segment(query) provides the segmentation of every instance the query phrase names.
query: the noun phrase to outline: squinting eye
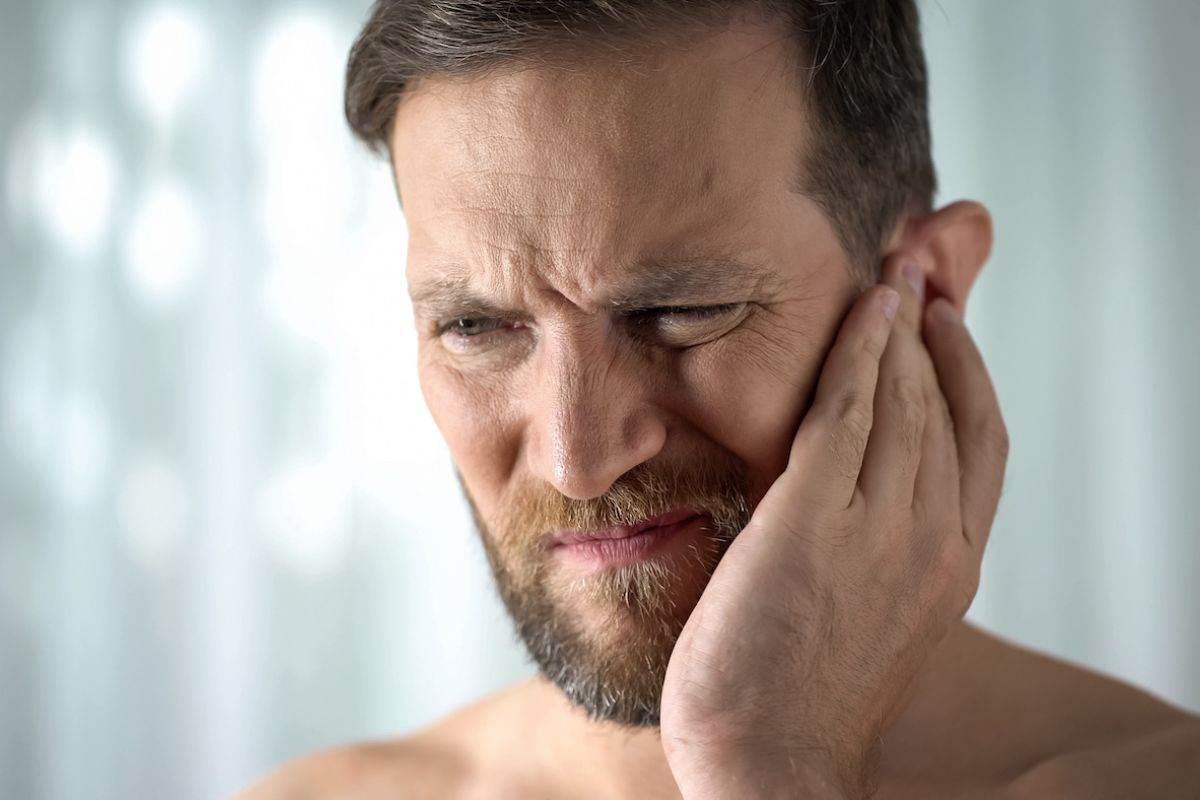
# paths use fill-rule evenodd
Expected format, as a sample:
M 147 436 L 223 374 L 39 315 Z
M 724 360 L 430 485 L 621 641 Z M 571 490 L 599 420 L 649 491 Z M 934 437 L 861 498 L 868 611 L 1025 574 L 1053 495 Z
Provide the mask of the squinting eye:
M 727 303 L 717 305 L 661 307 L 638 310 L 630 315 L 638 325 L 653 324 L 669 326 L 701 324 L 710 322 L 734 315 L 745 308 L 746 303 Z
M 654 338 L 670 346 L 689 347 L 708 342 L 726 334 L 744 319 L 750 307 L 745 302 L 701 306 L 683 306 L 650 308 L 636 311 L 629 315 L 639 329 L 650 328 Z
M 441 325 L 438 329 L 438 334 L 443 335 L 449 333 L 468 338 L 482 335 L 499 329 L 503 325 L 503 321 L 493 318 L 460 318 Z
M 705 306 L 693 306 L 665 307 L 647 311 L 660 318 L 677 318 L 683 320 L 693 320 L 697 321 L 710 319 L 734 312 L 740 309 L 745 304 L 737 303 L 724 304 Z

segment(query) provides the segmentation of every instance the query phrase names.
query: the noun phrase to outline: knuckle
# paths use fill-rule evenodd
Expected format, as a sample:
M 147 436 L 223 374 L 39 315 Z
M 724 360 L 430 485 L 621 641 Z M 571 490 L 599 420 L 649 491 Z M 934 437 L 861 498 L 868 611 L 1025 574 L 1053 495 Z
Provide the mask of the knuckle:
M 865 439 L 872 425 L 873 411 L 871 398 L 858 391 L 848 391 L 839 398 L 836 411 L 836 419 L 838 426 L 852 433 Z
M 898 432 L 904 453 L 919 453 L 926 414 L 921 391 L 916 381 L 907 376 L 899 376 L 890 381 L 888 396 L 897 413 Z
M 857 478 L 860 468 L 860 457 L 866 446 L 868 434 L 855 427 L 847 426 L 838 426 L 832 432 L 829 443 L 835 469 L 839 477 L 850 480 Z
M 887 391 L 890 401 L 902 407 L 914 406 L 921 407 L 922 395 L 920 383 L 912 376 L 905 374 L 899 374 L 891 377 L 888 381 Z
M 1006 461 L 1010 453 L 1011 442 L 1007 428 L 1001 421 L 997 426 L 993 438 L 993 444 L 998 454 L 1002 460 Z
M 1007 461 L 1009 455 L 1011 443 L 1007 429 L 1002 419 L 997 416 L 987 415 L 977 425 L 974 432 L 974 439 L 984 450 L 991 453 L 1001 462 Z
M 961 618 L 965 615 L 973 601 L 979 585 L 979 569 L 960 531 L 939 528 L 930 531 L 931 535 L 920 548 L 921 571 L 923 575 L 919 591 L 925 605 L 937 619 L 945 624 Z
M 952 539 L 939 544 L 936 548 L 932 566 L 934 584 L 943 593 L 956 591 L 962 584 L 966 571 L 966 563 L 964 548 L 960 546 L 956 540 Z
M 861 367 L 865 369 L 877 364 L 881 361 L 886 350 L 888 340 L 886 336 L 881 336 L 873 335 L 864 337 L 860 358 L 862 360 Z

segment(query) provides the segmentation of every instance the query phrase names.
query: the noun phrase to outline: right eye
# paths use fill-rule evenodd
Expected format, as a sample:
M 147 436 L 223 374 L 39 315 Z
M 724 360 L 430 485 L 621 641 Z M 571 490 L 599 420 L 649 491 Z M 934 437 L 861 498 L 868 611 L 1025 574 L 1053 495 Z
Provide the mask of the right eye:
M 471 338 L 483 335 L 500 329 L 504 321 L 494 318 L 472 317 L 455 319 L 440 325 L 437 333 L 442 337 L 448 334 L 466 338 Z
M 436 325 L 435 336 L 446 350 L 462 355 L 483 354 L 520 341 L 524 338 L 513 336 L 527 327 L 522 321 L 504 317 L 477 316 L 448 319 Z

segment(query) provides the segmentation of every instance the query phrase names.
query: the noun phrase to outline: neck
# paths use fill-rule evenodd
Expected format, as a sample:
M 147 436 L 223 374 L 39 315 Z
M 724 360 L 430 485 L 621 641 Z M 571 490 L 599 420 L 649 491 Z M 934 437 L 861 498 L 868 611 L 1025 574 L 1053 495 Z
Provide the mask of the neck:
M 531 739 L 523 745 L 525 752 L 535 757 L 540 772 L 567 786 L 587 785 L 596 797 L 635 797 L 676 798 L 681 796 L 666 760 L 657 728 L 630 728 L 589 720 L 584 712 L 570 704 L 554 684 L 539 676 L 526 682 L 518 690 L 530 721 Z M 932 657 L 914 683 L 906 706 L 884 734 L 886 756 L 881 768 L 881 777 L 888 772 L 889 761 L 916 759 L 921 753 L 913 747 L 926 740 L 928 730 L 947 724 L 954 713 L 955 676 L 975 634 L 969 626 L 960 623 Z
M 639 797 L 676 798 L 680 796 L 666 760 L 657 728 L 632 728 L 589 720 L 584 712 L 568 702 L 556 686 L 540 676 L 529 681 L 523 688 L 530 709 L 539 721 L 534 746 L 545 769 L 569 785 L 587 785 L 600 797 Z

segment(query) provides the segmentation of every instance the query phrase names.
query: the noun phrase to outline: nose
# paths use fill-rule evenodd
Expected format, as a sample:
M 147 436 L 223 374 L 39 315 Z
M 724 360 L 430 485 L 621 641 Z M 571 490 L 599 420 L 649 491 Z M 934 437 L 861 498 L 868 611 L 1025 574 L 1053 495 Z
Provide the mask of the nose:
M 528 422 L 527 451 L 528 465 L 534 475 L 548 482 L 564 495 L 581 501 L 603 495 L 622 474 L 660 453 L 666 440 L 666 421 L 652 400 L 652 371 L 638 358 L 619 355 L 608 342 L 587 341 L 580 337 L 557 337 L 543 346 L 538 358 Z

